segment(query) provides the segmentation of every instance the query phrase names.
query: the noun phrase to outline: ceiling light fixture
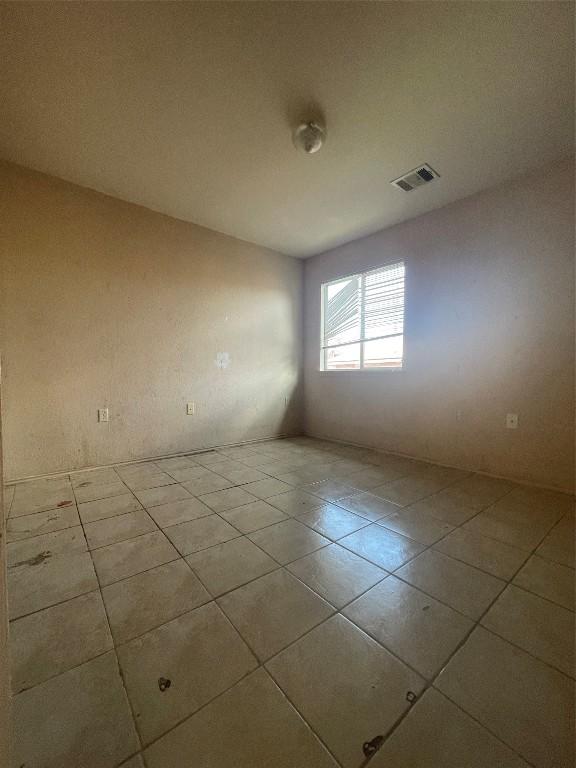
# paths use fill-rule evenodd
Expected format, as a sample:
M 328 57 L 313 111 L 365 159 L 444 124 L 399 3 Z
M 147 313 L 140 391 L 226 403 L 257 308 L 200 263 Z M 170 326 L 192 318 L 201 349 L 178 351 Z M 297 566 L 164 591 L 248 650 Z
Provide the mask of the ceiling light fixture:
M 325 142 L 326 136 L 325 129 L 321 127 L 318 123 L 310 121 L 299 125 L 295 130 L 293 136 L 293 141 L 296 148 L 303 151 L 307 154 L 313 154 L 319 151 Z

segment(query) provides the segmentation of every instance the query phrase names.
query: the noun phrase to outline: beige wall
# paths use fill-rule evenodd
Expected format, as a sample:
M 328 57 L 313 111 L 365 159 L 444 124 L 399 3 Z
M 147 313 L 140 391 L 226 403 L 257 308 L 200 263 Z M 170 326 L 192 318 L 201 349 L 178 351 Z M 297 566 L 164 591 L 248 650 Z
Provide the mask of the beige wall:
M 572 489 L 574 478 L 574 171 L 568 163 L 505 184 L 308 260 L 305 271 L 305 418 L 308 433 L 344 440 L 449 464 L 553 487 Z M 401 372 L 319 372 L 320 285 L 322 281 L 401 259 L 406 262 L 405 370 Z M 519 413 L 519 430 L 505 429 L 505 413 Z
M 0 229 L 2 350 L 4 378 L 4 431 L 5 471 L 7 479 L 177 452 L 300 431 L 301 261 L 9 164 L 0 164 Z M 217 352 L 229 352 L 231 362 L 226 370 L 216 367 Z M 110 423 L 97 423 L 97 408 L 110 409 Z M 196 402 L 197 415 L 186 416 L 186 402 Z

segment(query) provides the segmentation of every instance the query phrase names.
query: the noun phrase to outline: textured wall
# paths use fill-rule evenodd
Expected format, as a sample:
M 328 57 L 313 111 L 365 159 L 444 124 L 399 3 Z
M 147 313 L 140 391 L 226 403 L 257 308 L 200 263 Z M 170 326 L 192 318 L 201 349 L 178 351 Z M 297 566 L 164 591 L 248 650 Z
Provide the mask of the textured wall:
M 306 425 L 309 433 L 349 441 L 539 484 L 570 490 L 574 482 L 574 170 L 569 162 L 503 185 L 307 260 L 305 272 L 305 387 Z M 406 262 L 405 370 L 401 372 L 319 372 L 320 286 L 323 281 L 400 259 Z M 505 413 L 519 413 L 519 430 L 505 429 Z
M 291 258 L 10 164 L 0 164 L 1 345 L 4 377 L 4 429 L 5 473 L 7 479 L 163 454 L 301 431 L 300 375 L 302 263 Z M 110 409 L 110 423 L 97 424 L 97 408 Z M 218 352 L 230 353 L 228 368 L 216 367 Z M 195 401 L 197 413 L 192 417 L 186 415 L 187 401 Z

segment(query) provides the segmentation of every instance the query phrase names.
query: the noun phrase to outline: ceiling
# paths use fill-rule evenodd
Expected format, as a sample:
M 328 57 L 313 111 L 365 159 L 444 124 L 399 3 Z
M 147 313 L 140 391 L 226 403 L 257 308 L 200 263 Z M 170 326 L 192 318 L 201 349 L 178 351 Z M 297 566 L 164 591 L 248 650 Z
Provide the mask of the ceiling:
M 0 157 L 192 222 L 296 256 L 305 257 L 433 209 L 573 152 L 574 51 L 573 2 L 430 2 L 166 2 L 0 3 Z M 291 129 L 303 118 L 324 118 L 329 138 L 321 152 L 310 157 L 297 152 L 291 142 Z M 430 185 L 405 194 L 390 186 L 389 181 L 426 161 L 442 175 Z

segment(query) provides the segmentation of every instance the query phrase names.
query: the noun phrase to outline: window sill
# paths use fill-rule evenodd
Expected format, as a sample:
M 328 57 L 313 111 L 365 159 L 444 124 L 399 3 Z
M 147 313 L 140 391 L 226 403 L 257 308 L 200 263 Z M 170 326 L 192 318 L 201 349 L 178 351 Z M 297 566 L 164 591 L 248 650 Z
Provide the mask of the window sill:
M 317 369 L 317 372 L 324 374 L 361 374 L 363 373 L 372 375 L 373 374 L 396 374 L 406 372 L 406 366 L 397 368 L 366 369 L 352 369 L 330 370 Z

